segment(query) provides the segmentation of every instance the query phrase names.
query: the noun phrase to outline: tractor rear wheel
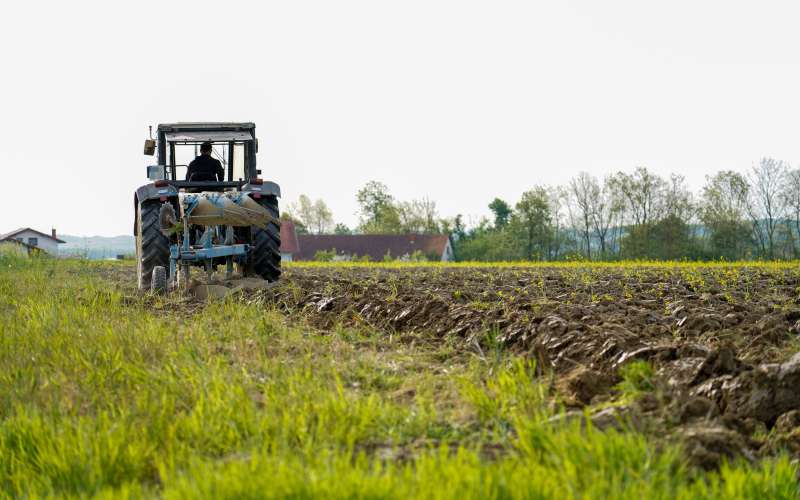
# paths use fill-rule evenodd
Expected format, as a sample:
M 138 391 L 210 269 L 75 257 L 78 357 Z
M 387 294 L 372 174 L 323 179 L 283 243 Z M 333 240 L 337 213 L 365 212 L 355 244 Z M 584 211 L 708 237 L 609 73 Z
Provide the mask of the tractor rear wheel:
M 140 290 L 150 290 L 153 270 L 157 265 L 165 268 L 169 267 L 169 250 L 170 242 L 167 236 L 162 233 L 159 222 L 160 202 L 153 200 L 150 200 L 137 204 L 136 225 L 136 249 L 138 286 Z
M 252 238 L 249 259 L 249 270 L 270 282 L 278 281 L 281 273 L 280 234 L 280 226 L 274 222 L 269 222 L 266 228 L 252 226 L 251 231 Z M 278 201 L 276 196 L 268 196 L 257 200 L 259 204 L 266 208 L 272 217 L 279 219 Z

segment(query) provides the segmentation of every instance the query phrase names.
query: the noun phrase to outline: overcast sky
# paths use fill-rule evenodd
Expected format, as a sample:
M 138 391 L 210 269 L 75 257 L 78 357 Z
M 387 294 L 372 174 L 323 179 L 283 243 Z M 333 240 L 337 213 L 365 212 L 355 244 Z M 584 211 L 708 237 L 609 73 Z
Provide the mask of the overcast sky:
M 6 2 L 0 19 L 0 157 L 1 167 L 0 232 L 23 226 L 80 235 L 131 234 L 134 190 L 146 181 L 145 166 L 153 160 L 141 154 L 148 125 L 174 121 L 254 121 L 260 141 L 259 165 L 266 178 L 281 184 L 285 203 L 303 193 L 326 200 L 338 221 L 355 225 L 355 191 L 372 178 L 386 183 L 399 200 L 427 196 L 436 201 L 443 216 L 488 214 L 487 204 L 497 195 L 512 202 L 533 185 L 563 183 L 583 169 L 599 176 L 644 165 L 662 174 L 681 173 L 698 189 L 707 175 L 721 169 L 745 170 L 762 155 L 800 162 L 800 52 L 797 2 L 675 1 L 380 1 L 196 2 Z

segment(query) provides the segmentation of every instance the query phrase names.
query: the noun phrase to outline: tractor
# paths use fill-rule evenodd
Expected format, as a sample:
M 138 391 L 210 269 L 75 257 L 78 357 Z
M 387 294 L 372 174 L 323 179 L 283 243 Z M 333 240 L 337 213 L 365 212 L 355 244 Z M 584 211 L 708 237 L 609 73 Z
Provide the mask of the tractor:
M 190 267 L 203 266 L 210 277 L 218 265 L 226 265 L 226 275 L 230 278 L 235 266 L 243 276 L 258 276 L 270 282 L 277 281 L 281 273 L 279 203 L 280 189 L 276 183 L 263 180 L 256 165 L 258 144 L 253 123 L 210 123 L 160 123 L 154 139 L 150 128 L 150 138 L 145 141 L 144 154 L 157 157 L 157 164 L 146 167 L 149 183 L 138 188 L 134 196 L 134 235 L 136 240 L 137 277 L 139 289 L 159 292 L 189 284 Z M 212 144 L 211 156 L 218 159 L 224 170 L 224 180 L 186 179 L 188 165 L 197 155 L 203 143 Z

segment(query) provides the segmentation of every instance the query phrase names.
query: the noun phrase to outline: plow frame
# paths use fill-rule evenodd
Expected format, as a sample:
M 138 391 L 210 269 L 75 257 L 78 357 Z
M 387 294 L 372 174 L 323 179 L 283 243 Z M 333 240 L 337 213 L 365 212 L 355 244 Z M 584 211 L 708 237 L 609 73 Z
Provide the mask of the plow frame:
M 179 266 L 183 275 L 180 281 L 188 288 L 191 265 L 199 262 L 203 263 L 209 279 L 213 270 L 213 260 L 219 258 L 226 258 L 226 279 L 230 279 L 233 272 L 233 261 L 244 263 L 250 250 L 250 244 L 213 244 L 214 234 L 219 232 L 219 226 L 209 226 L 201 239 L 200 245 L 191 245 L 189 217 L 197 204 L 197 198 L 189 197 L 183 216 L 183 240 L 171 245 L 170 249 L 168 283 L 176 289 L 178 285 L 178 270 Z M 225 239 L 226 243 L 231 241 L 233 236 L 233 226 L 224 226 L 226 231 Z

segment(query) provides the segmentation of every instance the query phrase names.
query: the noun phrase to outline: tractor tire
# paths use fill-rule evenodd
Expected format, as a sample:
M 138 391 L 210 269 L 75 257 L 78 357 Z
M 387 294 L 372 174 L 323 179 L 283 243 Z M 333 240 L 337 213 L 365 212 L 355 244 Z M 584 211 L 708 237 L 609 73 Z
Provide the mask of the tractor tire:
M 155 294 L 164 294 L 167 289 L 167 274 L 165 266 L 155 266 L 152 271 L 151 286 L 151 291 Z
M 248 269 L 253 273 L 270 282 L 274 282 L 278 280 L 281 274 L 280 233 L 280 226 L 274 222 L 269 222 L 266 228 L 251 226 L 251 233 L 252 237 Z M 276 196 L 268 196 L 259 200 L 259 204 L 266 208 L 275 219 L 279 219 L 278 201 Z
M 162 233 L 159 221 L 161 202 L 150 200 L 138 204 L 136 218 L 136 249 L 138 289 L 144 291 L 151 289 L 153 271 L 156 266 L 161 266 L 166 269 L 169 265 L 170 242 L 168 237 Z

